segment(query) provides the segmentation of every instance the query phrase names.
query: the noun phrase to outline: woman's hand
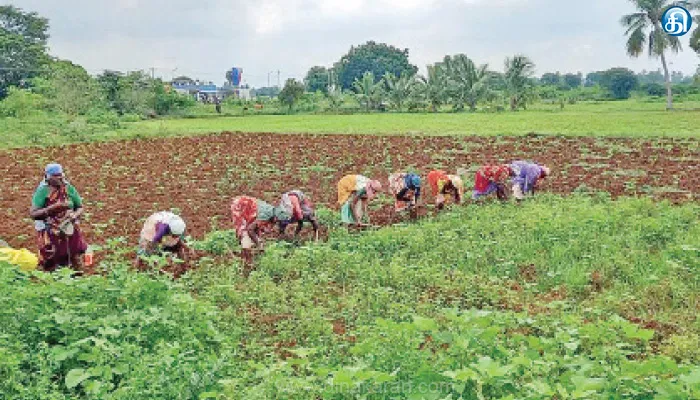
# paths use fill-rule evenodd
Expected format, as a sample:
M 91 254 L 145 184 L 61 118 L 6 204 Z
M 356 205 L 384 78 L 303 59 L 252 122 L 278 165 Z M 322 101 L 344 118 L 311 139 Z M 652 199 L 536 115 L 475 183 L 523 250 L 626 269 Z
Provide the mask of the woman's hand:
M 50 206 L 45 209 L 47 213 L 53 213 L 62 211 L 69 208 L 70 207 L 69 203 L 67 201 L 63 202 L 56 203 Z
M 82 216 L 83 212 L 83 208 L 81 207 L 76 210 L 72 211 L 68 214 L 68 216 L 72 222 L 77 222 L 78 219 Z

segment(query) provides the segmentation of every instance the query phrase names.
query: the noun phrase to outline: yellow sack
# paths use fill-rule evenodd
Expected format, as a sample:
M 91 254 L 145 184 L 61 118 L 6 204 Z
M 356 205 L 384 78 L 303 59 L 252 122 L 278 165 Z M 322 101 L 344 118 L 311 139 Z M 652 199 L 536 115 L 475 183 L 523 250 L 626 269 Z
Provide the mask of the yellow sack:
M 10 248 L 0 248 L 0 261 L 5 261 L 11 264 L 19 266 L 21 270 L 26 271 L 32 271 L 37 269 L 38 263 L 38 257 L 33 253 L 25 249 L 20 249 L 18 250 Z

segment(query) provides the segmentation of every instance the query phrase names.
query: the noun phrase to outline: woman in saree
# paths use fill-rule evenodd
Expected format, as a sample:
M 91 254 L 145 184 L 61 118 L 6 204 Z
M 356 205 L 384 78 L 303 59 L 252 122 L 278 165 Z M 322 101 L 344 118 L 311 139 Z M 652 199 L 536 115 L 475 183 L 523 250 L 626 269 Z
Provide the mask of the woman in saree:
M 389 183 L 389 189 L 394 196 L 396 212 L 401 212 L 407 209 L 412 209 L 417 205 L 421 195 L 421 179 L 417 174 L 411 173 L 394 173 L 389 175 L 388 179 Z
M 337 184 L 338 194 L 338 203 L 340 206 L 341 221 L 349 226 L 360 227 L 370 225 L 361 222 L 366 215 L 369 222 L 369 217 L 367 214 L 368 203 L 382 190 L 382 184 L 377 180 L 373 180 L 362 175 L 352 174 L 343 177 Z
M 464 190 L 464 185 L 462 179 L 456 175 L 449 175 L 444 171 L 438 170 L 434 170 L 428 173 L 427 179 L 432 192 L 435 197 L 435 203 L 437 210 L 443 210 L 446 199 L 445 195 L 451 195 L 456 204 L 461 204 L 463 200 Z
M 475 173 L 475 186 L 471 199 L 476 200 L 482 197 L 485 197 L 495 192 L 499 200 L 507 200 L 507 196 L 506 187 L 508 178 L 514 176 L 514 172 L 509 165 L 484 165 Z
M 274 227 L 275 223 L 280 220 L 288 220 L 291 216 L 281 207 L 276 207 L 262 200 L 247 196 L 238 196 L 233 199 L 231 205 L 231 213 L 232 221 L 237 237 L 242 248 L 242 258 L 246 264 L 251 264 L 252 260 L 254 247 L 259 250 L 263 250 L 263 242 L 260 236 L 264 233 L 270 232 Z
M 80 272 L 84 272 L 82 258 L 88 247 L 81 232 L 79 219 L 83 213 L 83 202 L 76 188 L 66 180 L 62 166 L 58 164 L 48 164 L 45 169 L 44 179 L 40 183 L 33 194 L 30 215 L 35 222 L 35 229 L 37 233 L 37 243 L 39 251 L 39 266 L 42 270 L 51 272 L 62 266 L 69 266 Z
M 535 163 L 526 161 L 516 161 L 510 164 L 510 166 L 514 173 L 513 185 L 512 188 L 515 199 L 519 202 L 523 200 L 527 194 L 534 196 L 534 194 L 539 182 L 550 175 L 551 171 L 549 167 Z
M 186 224 L 180 216 L 168 211 L 161 211 L 153 214 L 147 218 L 141 230 L 137 254 L 136 267 L 142 269 L 142 257 L 156 254 L 169 253 L 176 254 L 178 258 L 186 263 L 189 261 L 188 248 L 184 240 Z
M 290 218 L 285 220 L 281 219 L 278 221 L 279 233 L 283 234 L 289 224 L 297 223 L 294 235 L 295 239 L 302 230 L 304 221 L 312 223 L 315 239 L 318 242 L 318 237 L 319 225 L 314 212 L 313 206 L 309 199 L 304 193 L 299 190 L 291 190 L 282 195 L 280 203 L 280 207 L 286 211 Z

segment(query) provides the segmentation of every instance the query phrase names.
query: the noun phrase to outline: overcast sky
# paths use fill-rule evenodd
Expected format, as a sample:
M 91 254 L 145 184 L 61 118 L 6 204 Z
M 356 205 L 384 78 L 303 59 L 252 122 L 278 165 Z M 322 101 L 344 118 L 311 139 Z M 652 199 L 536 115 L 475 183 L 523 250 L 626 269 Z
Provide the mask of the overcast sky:
M 11 4 L 28 11 L 35 11 L 50 20 L 50 54 L 78 63 L 94 75 L 105 69 L 131 70 L 156 68 L 154 73 L 168 79 L 181 74 L 222 84 L 226 69 L 236 66 L 243 68 L 243 81 L 255 87 L 267 85 L 268 77 L 275 85 L 279 69 L 282 83 L 286 77 L 302 78 L 312 65 L 330 66 L 349 50 L 350 46 L 373 40 L 409 49 L 410 61 L 424 71 L 425 65 L 439 60 L 446 54 L 464 53 L 479 63 L 488 63 L 492 69 L 502 70 L 504 57 L 519 53 L 527 55 L 536 63 L 538 76 L 547 71 L 586 72 L 617 66 L 628 67 L 636 71 L 660 69 L 660 62 L 645 55 L 633 60 L 626 55 L 624 31 L 619 22 L 620 16 L 634 11 L 628 0 L 254 0 L 15 0 L 0 0 L 0 4 Z M 700 58 L 688 46 L 689 34 L 682 38 L 684 52 L 669 56 L 670 68 L 691 75 L 700 63 Z

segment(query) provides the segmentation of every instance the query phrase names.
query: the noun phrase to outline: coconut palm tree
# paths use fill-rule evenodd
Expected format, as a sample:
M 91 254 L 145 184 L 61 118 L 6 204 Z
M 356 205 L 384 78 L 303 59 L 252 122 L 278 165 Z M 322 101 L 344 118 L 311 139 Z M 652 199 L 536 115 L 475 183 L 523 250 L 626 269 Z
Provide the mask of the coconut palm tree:
M 671 6 L 682 6 L 688 8 L 694 8 L 694 4 L 689 1 L 645 0 L 630 0 L 637 9 L 637 12 L 623 16 L 619 22 L 627 29 L 625 33 L 628 37 L 626 47 L 628 55 L 635 57 L 641 56 L 646 47 L 650 57 L 659 57 L 663 66 L 667 95 L 667 109 L 673 109 L 673 101 L 671 81 L 666 59 L 666 52 L 668 51 L 676 53 L 681 50 L 681 44 L 679 38 L 665 33 L 661 25 L 662 14 Z
M 463 54 L 459 54 L 452 57 L 446 56 L 441 64 L 445 69 L 451 82 L 450 89 L 452 99 L 456 110 L 462 110 L 466 102 L 469 106 L 470 110 L 475 111 L 477 102 L 484 96 L 488 78 L 487 65 L 482 65 L 477 67 L 473 61 Z
M 378 104 L 381 102 L 382 93 L 382 81 L 375 83 L 375 75 L 371 72 L 368 71 L 363 74 L 362 79 L 356 78 L 353 84 L 353 90 L 354 88 L 359 103 L 365 106 L 367 113 Z
M 329 106 L 332 111 L 337 112 L 343 104 L 343 94 L 342 90 L 339 86 L 333 85 L 329 85 L 325 95 L 329 103 Z
M 439 65 L 427 65 L 427 77 L 421 77 L 422 84 L 421 89 L 422 97 L 429 103 L 432 111 L 437 112 L 440 106 L 448 101 L 449 80 L 444 68 Z
M 400 77 L 397 77 L 393 74 L 387 72 L 383 78 L 389 102 L 397 110 L 401 112 L 404 102 L 408 99 L 415 87 L 417 82 L 415 75 L 410 75 L 403 72 Z
M 516 55 L 505 59 L 505 72 L 503 76 L 506 92 L 509 98 L 511 111 L 514 111 L 521 107 L 525 109 L 527 102 L 534 96 L 534 87 L 531 81 L 534 72 L 535 64 L 527 57 L 523 55 Z
M 696 27 L 692 33 L 690 41 L 690 45 L 692 49 L 700 55 L 700 12 L 694 16 L 694 23 Z M 695 3 L 695 9 L 698 10 L 700 9 L 700 0 Z

